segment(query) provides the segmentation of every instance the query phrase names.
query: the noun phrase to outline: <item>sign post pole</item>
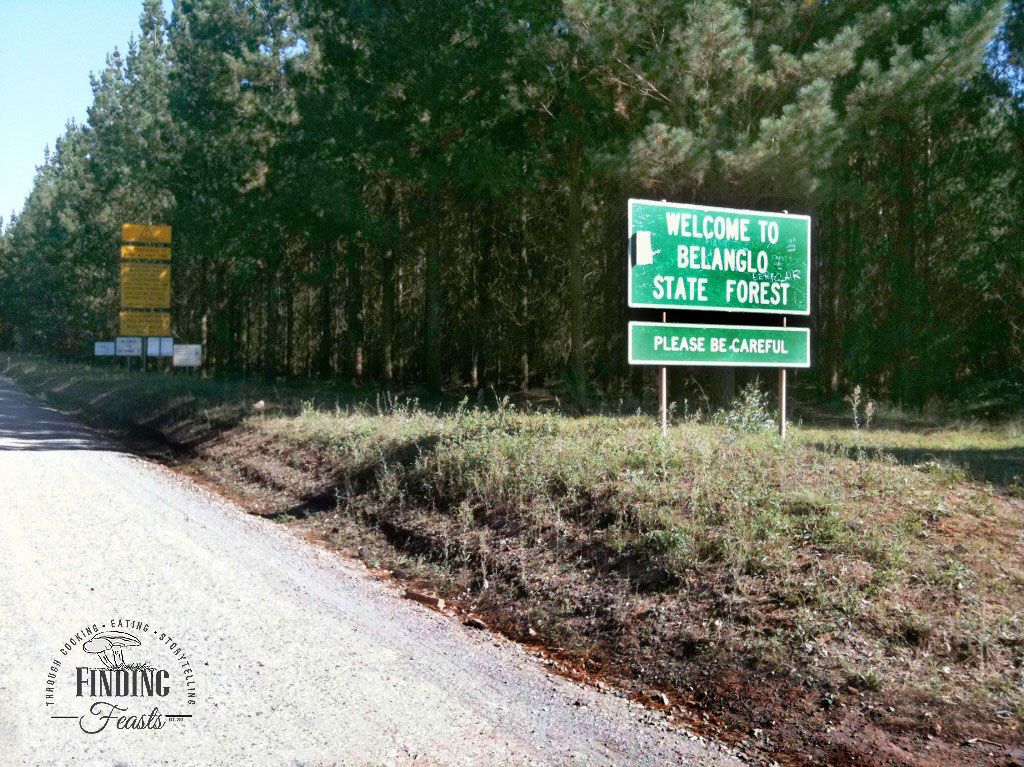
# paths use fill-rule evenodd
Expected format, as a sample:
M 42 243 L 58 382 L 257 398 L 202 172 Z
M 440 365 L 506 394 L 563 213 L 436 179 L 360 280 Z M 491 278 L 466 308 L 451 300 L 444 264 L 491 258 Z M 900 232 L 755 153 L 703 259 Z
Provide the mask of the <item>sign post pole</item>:
M 668 407 L 667 402 L 668 398 L 667 375 L 667 366 L 661 366 L 660 371 L 660 399 L 661 425 L 663 437 L 667 437 L 667 413 Z M 667 322 L 667 313 L 662 311 L 662 323 Z
M 667 438 L 667 402 L 668 398 L 667 373 L 667 366 L 662 366 L 660 370 L 660 399 L 662 432 L 663 438 Z M 662 311 L 662 323 L 667 323 L 667 312 Z M 661 202 L 667 202 L 663 198 Z
M 784 368 L 780 368 L 779 373 L 779 434 L 782 441 L 786 440 L 787 422 L 786 406 L 787 402 L 787 370 Z M 783 327 L 787 327 L 787 318 L 783 316 Z

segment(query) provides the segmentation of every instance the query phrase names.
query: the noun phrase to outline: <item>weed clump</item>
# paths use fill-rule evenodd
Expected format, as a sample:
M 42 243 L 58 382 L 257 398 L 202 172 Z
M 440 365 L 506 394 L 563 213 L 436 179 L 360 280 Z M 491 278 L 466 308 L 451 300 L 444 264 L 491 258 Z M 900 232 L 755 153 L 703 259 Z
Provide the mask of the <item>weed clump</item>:
M 759 382 L 755 381 L 745 385 L 737 399 L 728 410 L 722 409 L 716 412 L 712 417 L 712 422 L 742 432 L 765 432 L 773 429 L 776 422 L 776 416 L 769 406 L 769 395 L 760 389 Z

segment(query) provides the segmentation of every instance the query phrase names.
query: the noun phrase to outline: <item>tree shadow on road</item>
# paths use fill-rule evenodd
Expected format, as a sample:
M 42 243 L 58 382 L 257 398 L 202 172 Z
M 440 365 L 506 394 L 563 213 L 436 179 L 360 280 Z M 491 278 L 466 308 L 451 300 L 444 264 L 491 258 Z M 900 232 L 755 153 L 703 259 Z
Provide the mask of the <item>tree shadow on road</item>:
M 95 431 L 78 423 L 73 419 L 55 410 L 41 405 L 31 397 L 7 382 L 0 380 L 0 451 L 100 450 L 116 450 L 112 442 Z

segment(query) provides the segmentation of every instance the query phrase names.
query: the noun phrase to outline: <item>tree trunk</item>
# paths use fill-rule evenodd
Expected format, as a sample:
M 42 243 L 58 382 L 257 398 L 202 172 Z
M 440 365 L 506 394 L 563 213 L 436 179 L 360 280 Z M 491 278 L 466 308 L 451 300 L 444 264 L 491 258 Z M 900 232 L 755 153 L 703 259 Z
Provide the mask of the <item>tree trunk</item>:
M 583 253 L 583 220 L 582 140 L 578 135 L 570 138 L 567 144 L 567 165 L 569 181 L 568 196 L 567 232 L 564 243 L 567 250 L 567 266 L 569 334 L 568 374 L 571 396 L 578 406 L 585 407 L 587 386 L 584 359 L 584 308 L 585 295 Z
M 897 229 L 890 267 L 891 280 L 896 308 L 896 345 L 894 357 L 894 395 L 899 403 L 909 405 L 919 405 L 918 373 L 914 355 L 914 319 L 919 306 L 918 296 L 920 292 L 916 264 L 916 233 L 914 219 L 914 206 L 915 202 L 912 139 L 909 129 L 905 127 L 905 142 L 901 151 L 897 152 L 899 159 L 899 189 L 896 197 Z
M 479 234 L 479 257 L 476 286 L 477 298 L 477 310 L 476 325 L 471 335 L 474 340 L 475 352 L 474 356 L 476 373 L 474 384 L 478 387 L 486 387 L 490 379 L 489 375 L 492 362 L 493 336 L 497 330 L 494 318 L 492 294 L 494 271 L 493 257 L 494 241 L 494 230 L 491 218 L 485 211 Z
M 400 229 L 396 227 L 400 219 L 394 199 L 394 190 L 388 186 L 383 206 L 386 220 L 391 226 L 381 264 L 382 297 L 380 322 L 381 326 L 381 353 L 379 357 L 379 374 L 389 388 L 396 378 L 396 357 L 395 340 L 398 333 L 397 320 L 397 311 L 398 293 L 400 289 L 400 276 L 397 272 L 398 262 L 397 246 L 401 241 Z
M 432 213 L 429 225 L 432 229 L 432 235 L 429 239 L 425 277 L 425 301 L 423 349 L 425 377 L 428 388 L 434 392 L 441 391 L 443 380 L 441 353 L 441 321 L 442 317 L 441 270 L 443 228 L 440 221 L 442 209 L 436 195 L 431 205 Z
M 294 336 L 295 292 L 293 283 L 291 281 L 283 287 L 287 297 L 286 303 L 285 324 L 284 356 L 283 365 L 279 369 L 285 376 L 289 376 L 293 374 L 294 367 L 294 359 L 293 348 Z
M 217 267 L 215 271 L 216 276 L 215 280 L 216 284 L 213 288 L 215 295 L 212 302 L 213 314 L 212 342 L 207 349 L 208 354 L 213 357 L 215 373 L 219 375 L 229 371 L 232 367 L 236 352 L 230 338 L 231 322 L 229 314 L 229 308 L 232 297 L 232 291 L 229 286 L 226 266 L 221 262 Z
M 364 346 L 365 342 L 364 301 L 361 266 L 359 262 L 357 244 L 353 237 L 346 244 L 346 287 L 345 306 L 346 328 L 344 337 L 343 365 L 353 383 L 361 381 L 364 371 Z
M 841 216 L 833 205 L 830 214 L 829 234 L 834 243 L 827 264 L 819 257 L 820 268 L 816 269 L 818 294 L 821 307 L 818 323 L 818 336 L 827 355 L 824 366 L 827 391 L 833 395 L 838 394 L 842 375 L 842 337 L 841 318 L 844 293 L 843 263 L 851 260 L 851 252 L 856 246 L 852 234 L 849 216 Z
M 731 406 L 735 398 L 736 380 L 736 368 L 732 367 L 722 367 L 720 368 L 715 368 L 712 376 L 713 400 L 717 407 L 727 408 Z
M 266 274 L 265 297 L 266 330 L 263 348 L 263 362 L 264 376 L 272 381 L 278 373 L 277 358 L 279 319 L 278 315 L 279 297 L 278 270 L 276 264 Z
M 395 253 L 393 248 L 388 246 L 382 260 L 382 294 L 381 317 L 382 351 L 381 362 L 381 373 L 385 383 L 389 386 L 393 383 L 395 376 L 395 354 L 394 343 L 396 334 L 395 330 L 396 296 L 397 289 L 395 269 Z
M 519 338 L 519 356 L 520 390 L 527 391 L 530 385 L 530 357 L 534 341 L 533 322 L 531 317 L 530 296 L 532 270 L 528 255 L 526 211 L 521 213 L 516 230 L 516 237 L 519 292 L 520 327 Z
M 334 346 L 334 304 L 333 293 L 336 261 L 335 242 L 328 241 L 323 243 L 322 282 L 320 286 L 318 310 L 320 331 L 316 367 L 317 375 L 323 378 L 329 378 L 332 374 L 332 357 Z

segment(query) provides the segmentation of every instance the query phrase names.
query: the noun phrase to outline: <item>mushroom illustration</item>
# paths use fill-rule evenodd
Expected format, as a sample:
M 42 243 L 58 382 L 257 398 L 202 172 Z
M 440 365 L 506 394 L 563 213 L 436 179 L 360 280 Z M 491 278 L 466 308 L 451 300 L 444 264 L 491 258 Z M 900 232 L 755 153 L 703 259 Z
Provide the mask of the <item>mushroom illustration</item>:
M 141 642 L 134 636 L 123 631 L 99 632 L 81 646 L 84 651 L 91 654 L 98 654 L 104 665 L 110 669 L 124 667 L 123 652 L 122 648 L 128 646 L 139 646 Z

